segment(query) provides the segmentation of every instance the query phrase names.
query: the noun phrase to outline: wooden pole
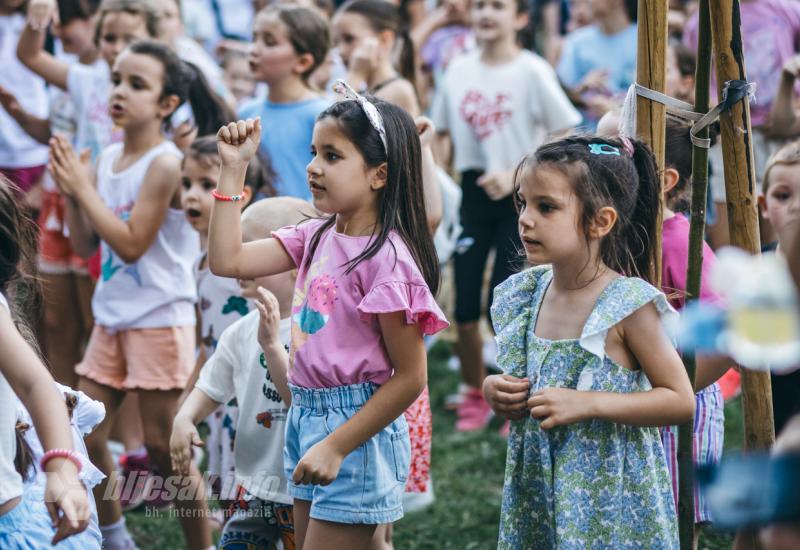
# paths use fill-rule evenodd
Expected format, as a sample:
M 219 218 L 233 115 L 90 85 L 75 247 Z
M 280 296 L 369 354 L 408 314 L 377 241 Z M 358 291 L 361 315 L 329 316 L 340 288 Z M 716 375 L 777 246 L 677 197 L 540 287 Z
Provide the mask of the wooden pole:
M 752 146 L 749 102 L 745 99 L 735 104 L 732 109 L 722 113 L 720 120 L 726 190 L 726 198 L 731 244 L 755 254 L 760 253 L 760 241 L 757 208 L 757 195 Z M 712 34 L 718 87 L 720 96 L 725 82 L 731 80 L 746 80 L 738 0 L 709 0 Z M 741 373 L 745 431 L 744 444 L 746 450 L 768 449 L 774 441 L 774 430 L 770 378 L 768 373 L 751 371 L 743 368 Z
M 668 0 L 638 0 L 638 38 L 637 61 L 637 82 L 646 87 L 659 92 L 665 92 L 666 68 L 667 28 Z M 638 96 L 637 100 L 636 115 L 636 136 L 648 144 L 655 155 L 659 173 L 663 173 L 664 165 L 665 125 L 666 108 L 663 104 Z M 650 276 L 660 287 L 661 277 L 661 232 L 658 233 L 656 243 L 657 250 L 655 270 Z M 663 215 L 660 208 L 658 216 L 658 228 L 661 224 Z
M 694 145 L 692 159 L 692 189 L 689 246 L 688 266 L 686 292 L 687 303 L 700 298 L 708 180 L 708 149 Z M 682 550 L 693 550 L 694 534 L 694 495 L 693 422 L 688 422 L 679 427 L 678 449 L 679 495 L 678 503 L 680 544 Z M 695 79 L 695 111 L 704 114 L 710 109 L 711 37 L 708 0 L 701 0 L 699 8 L 699 17 L 697 59 Z M 689 378 L 694 385 L 696 370 L 696 355 L 688 352 L 683 358 Z M 705 129 L 698 133 L 698 137 L 707 139 L 709 130 Z

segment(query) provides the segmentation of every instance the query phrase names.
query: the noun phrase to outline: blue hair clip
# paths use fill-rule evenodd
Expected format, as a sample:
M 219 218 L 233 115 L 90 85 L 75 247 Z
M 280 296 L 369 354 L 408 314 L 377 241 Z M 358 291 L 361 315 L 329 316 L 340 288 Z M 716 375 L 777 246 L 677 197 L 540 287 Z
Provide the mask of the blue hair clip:
M 609 144 L 603 143 L 589 143 L 589 149 L 591 154 L 600 155 L 611 155 L 620 156 L 620 152 L 618 148 Z

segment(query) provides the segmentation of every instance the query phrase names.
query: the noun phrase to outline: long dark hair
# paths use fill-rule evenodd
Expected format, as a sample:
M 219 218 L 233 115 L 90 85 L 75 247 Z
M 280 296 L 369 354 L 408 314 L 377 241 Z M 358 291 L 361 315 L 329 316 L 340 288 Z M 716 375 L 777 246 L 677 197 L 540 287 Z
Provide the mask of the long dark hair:
M 249 163 L 246 171 L 244 184 L 251 188 L 253 197 L 251 202 L 257 200 L 256 194 L 263 198 L 273 197 L 277 194 L 273 186 L 276 176 L 268 156 L 264 155 L 259 152 Z M 189 147 L 184 158 L 190 157 L 199 160 L 211 161 L 217 164 L 221 164 L 218 149 L 216 136 L 206 135 L 194 140 Z
M 414 85 L 416 73 L 414 50 L 414 45 L 410 37 L 408 27 L 399 8 L 392 3 L 385 0 L 349 0 L 338 9 L 339 13 L 353 13 L 363 16 L 368 22 L 374 32 L 379 33 L 387 30 L 393 32 L 402 42 L 397 68 L 402 77 Z
M 521 179 L 541 165 L 560 171 L 569 180 L 581 206 L 581 225 L 588 242 L 591 224 L 600 208 L 611 206 L 617 211 L 618 218 L 613 228 L 600 242 L 600 257 L 607 267 L 625 275 L 639 277 L 651 283 L 656 281 L 655 269 L 657 252 L 655 247 L 656 235 L 659 230 L 657 217 L 660 204 L 661 185 L 654 157 L 647 145 L 638 140 L 630 140 L 633 150 L 630 155 L 621 140 L 590 136 L 574 136 L 543 145 L 533 154 L 526 157 L 517 168 L 514 177 L 516 198 Z
M 350 100 L 335 103 L 320 114 L 317 121 L 327 118 L 335 119 L 341 132 L 351 141 L 361 154 L 366 165 L 373 168 L 386 162 L 388 174 L 385 186 L 379 192 L 377 214 L 379 227 L 369 244 L 361 254 L 347 263 L 347 273 L 353 270 L 359 263 L 376 255 L 388 240 L 391 233 L 396 232 L 407 246 L 432 293 L 436 294 L 439 286 L 439 265 L 427 223 L 421 171 L 421 148 L 414 121 L 406 111 L 388 102 L 369 98 L 382 116 L 386 133 L 387 145 L 385 149 L 377 131 L 373 128 L 361 107 L 356 101 Z M 323 233 L 334 225 L 337 216 L 331 215 L 312 237 L 306 263 L 307 268 Z
M 236 116 L 234 112 L 225 102 L 211 87 L 201 70 L 195 65 L 189 62 L 182 61 L 192 76 L 188 90 L 188 100 L 191 107 L 198 132 L 198 136 L 216 134 L 220 127 L 236 120 Z
M 189 91 L 194 75 L 188 65 L 181 60 L 176 53 L 163 43 L 150 40 L 139 40 L 129 45 L 127 50 L 136 54 L 149 56 L 159 61 L 163 67 L 163 85 L 160 99 L 164 99 L 174 94 L 179 99 L 178 106 L 189 98 Z M 164 118 L 164 125 L 167 126 L 174 111 Z
M 38 228 L 19 199 L 23 194 L 18 187 L 0 174 L 0 290 L 8 299 L 12 318 L 21 334 L 38 353 L 38 347 L 31 328 L 38 323 L 42 302 L 41 284 L 37 274 L 36 252 L 37 248 Z

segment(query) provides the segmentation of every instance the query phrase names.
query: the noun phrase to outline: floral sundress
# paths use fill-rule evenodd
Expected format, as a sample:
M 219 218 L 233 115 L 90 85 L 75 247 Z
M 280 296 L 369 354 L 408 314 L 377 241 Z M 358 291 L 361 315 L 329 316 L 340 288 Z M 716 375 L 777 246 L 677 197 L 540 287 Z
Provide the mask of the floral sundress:
M 509 436 L 498 548 L 518 549 L 553 548 L 678 549 L 679 545 L 676 515 L 665 456 L 657 428 L 644 428 L 596 420 L 545 430 L 541 430 L 539 420 L 528 417 L 512 422 Z M 578 339 L 550 341 L 534 335 L 535 322 L 546 290 L 552 278 L 552 268 L 543 265 L 515 275 L 497 287 L 492 312 L 497 337 L 498 363 L 505 373 L 530 379 L 530 393 L 546 387 L 624 393 L 647 391 L 652 388 L 644 372 L 626 369 L 605 355 L 605 341 L 609 328 L 652 301 L 661 315 L 677 315 L 661 292 L 641 279 L 621 277 L 612 281 L 601 294 Z

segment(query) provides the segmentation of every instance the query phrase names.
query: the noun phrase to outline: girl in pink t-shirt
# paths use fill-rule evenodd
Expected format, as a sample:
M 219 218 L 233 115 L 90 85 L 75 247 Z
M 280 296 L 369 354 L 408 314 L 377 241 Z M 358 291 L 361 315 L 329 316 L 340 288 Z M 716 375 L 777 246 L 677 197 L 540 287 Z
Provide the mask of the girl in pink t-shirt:
M 209 262 L 212 272 L 221 276 L 251 278 L 297 269 L 289 370 L 270 364 L 272 379 L 289 381 L 281 385 L 282 397 L 290 404 L 284 458 L 290 493 L 293 497 L 297 547 L 367 548 L 377 526 L 402 518 L 401 500 L 409 468 L 410 448 L 407 425 L 403 413 L 426 386 L 426 356 L 422 338 L 448 326 L 433 297 L 438 287 L 438 264 L 426 220 L 422 183 L 420 144 L 413 120 L 405 111 L 387 102 L 367 100 L 339 82 L 346 99 L 321 112 L 314 127 L 307 175 L 316 208 L 330 215 L 276 231 L 273 238 L 242 245 L 238 210 L 232 203 L 240 198 L 245 168 L 257 149 L 261 131 L 260 120 L 239 121 L 221 129 L 217 137 L 222 165 L 209 234 Z

